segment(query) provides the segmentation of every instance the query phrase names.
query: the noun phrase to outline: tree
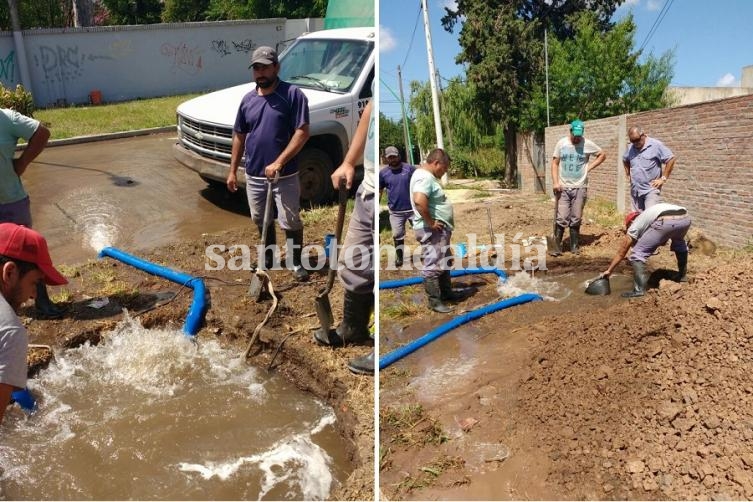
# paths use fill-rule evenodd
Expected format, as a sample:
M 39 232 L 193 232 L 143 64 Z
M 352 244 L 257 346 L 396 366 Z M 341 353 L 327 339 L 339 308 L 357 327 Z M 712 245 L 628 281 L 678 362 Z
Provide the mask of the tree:
M 395 122 L 380 112 L 379 117 L 379 147 L 382 152 L 387 146 L 403 146 L 403 151 L 407 151 L 407 146 L 405 143 L 402 124 L 402 120 Z
M 206 12 L 210 4 L 210 0 L 164 0 L 164 7 L 162 13 L 162 21 L 167 23 L 174 22 L 193 22 L 206 20 Z
M 600 31 L 609 30 L 611 16 L 623 0 L 573 0 L 563 1 L 541 0 L 457 0 L 456 9 L 447 8 L 442 21 L 445 28 L 451 32 L 460 20 L 464 19 L 459 38 L 461 52 L 455 60 L 459 63 L 468 63 L 467 80 L 476 86 L 478 99 L 485 118 L 491 123 L 499 123 L 504 129 L 506 167 L 505 171 L 507 184 L 512 186 L 516 171 L 515 158 L 516 134 L 521 122 L 522 112 L 530 108 L 527 104 L 544 75 L 543 46 L 544 28 L 555 27 L 549 30 L 557 37 L 569 38 L 574 31 L 569 15 L 584 10 L 594 11 Z
M 0 2 L 0 26 L 3 30 L 12 31 L 11 15 L 10 11 L 12 7 L 16 9 L 21 29 L 40 28 L 66 27 L 71 26 L 70 21 L 70 6 L 67 2 L 60 0 L 9 0 L 6 2 Z
M 206 15 L 207 19 L 218 20 L 275 18 L 277 17 L 293 19 L 311 17 L 324 17 L 326 12 L 327 0 L 210 0 Z
M 72 0 L 73 21 L 75 27 L 86 27 L 92 25 L 93 15 L 93 10 L 94 8 L 92 0 Z
M 631 15 L 606 32 L 600 32 L 595 16 L 588 11 L 568 17 L 575 31 L 572 39 L 558 40 L 553 38 L 549 46 L 549 80 L 550 116 L 553 123 L 566 123 L 577 117 L 586 118 L 599 118 L 668 106 L 663 94 L 672 77 L 672 51 L 657 59 L 651 55 L 643 65 L 638 62 L 640 54 L 632 52 L 633 38 L 636 28 Z M 532 90 L 531 97 L 521 115 L 520 126 L 526 130 L 542 130 L 546 123 L 546 96 L 545 83 L 541 81 L 535 84 Z
M 152 24 L 161 22 L 162 5 L 161 0 L 102 0 L 109 11 L 112 24 L 121 25 Z

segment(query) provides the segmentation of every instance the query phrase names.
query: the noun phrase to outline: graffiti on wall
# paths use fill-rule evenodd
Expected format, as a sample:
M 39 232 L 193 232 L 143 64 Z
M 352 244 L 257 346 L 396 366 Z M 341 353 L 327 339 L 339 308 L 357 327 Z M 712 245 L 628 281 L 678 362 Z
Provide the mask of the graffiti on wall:
M 252 38 L 239 41 L 232 41 L 228 42 L 224 40 L 212 40 L 210 45 L 212 50 L 220 55 L 220 57 L 224 57 L 232 53 L 231 48 L 236 52 L 249 53 L 258 46 L 253 42 Z
M 8 55 L 4 59 L 0 59 L 0 81 L 4 86 L 9 88 L 13 87 L 16 82 L 15 75 L 15 51 L 10 51 Z
M 232 43 L 237 53 L 238 52 L 243 52 L 247 53 L 250 52 L 258 46 L 250 39 L 246 39 L 239 42 L 232 41 Z
M 196 47 L 190 47 L 184 43 L 180 43 L 176 45 L 164 43 L 161 48 L 161 54 L 169 58 L 172 72 L 180 71 L 192 75 L 198 74 L 203 69 L 202 56 L 202 51 Z
M 222 57 L 223 57 L 232 53 L 228 48 L 227 42 L 223 40 L 213 40 L 211 43 L 211 49 L 216 52 Z
M 109 60 L 114 59 L 110 56 L 81 52 L 78 46 L 68 47 L 58 46 L 39 46 L 33 57 L 34 64 L 42 69 L 44 81 L 50 82 L 51 81 L 60 82 L 73 80 L 82 76 L 84 72 L 84 68 L 87 62 L 93 62 L 99 60 Z

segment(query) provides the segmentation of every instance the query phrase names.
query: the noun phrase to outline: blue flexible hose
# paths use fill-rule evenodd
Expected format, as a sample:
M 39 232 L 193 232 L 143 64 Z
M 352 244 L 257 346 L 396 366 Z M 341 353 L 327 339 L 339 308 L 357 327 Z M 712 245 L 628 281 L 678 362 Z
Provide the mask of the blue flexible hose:
M 192 288 L 194 293 L 192 303 L 183 326 L 183 331 L 187 336 L 192 337 L 196 335 L 201 327 L 208 309 L 206 288 L 202 279 L 149 262 L 112 247 L 107 247 L 100 250 L 99 257 L 110 257 L 149 273 L 169 280 L 178 284 Z
M 468 268 L 470 269 L 451 270 L 450 273 L 451 277 L 457 277 L 467 275 L 473 275 L 494 273 L 504 281 L 508 277 L 506 273 L 496 268 Z M 379 283 L 379 289 L 391 289 L 410 285 L 421 284 L 423 281 L 423 277 L 419 276 L 402 279 L 383 281 Z
M 491 313 L 510 307 L 530 302 L 544 300 L 539 294 L 526 293 L 521 295 L 496 302 L 465 313 L 450 320 L 409 343 L 384 355 L 379 357 L 379 370 L 384 369 L 400 359 L 435 340 L 450 331 L 462 325 Z M 475 268 L 469 269 L 452 270 L 450 276 L 454 277 L 477 274 L 494 273 L 504 281 L 508 278 L 505 272 L 494 268 Z M 419 284 L 424 281 L 421 276 L 380 282 L 379 289 L 390 289 L 410 285 Z
M 466 323 L 502 309 L 534 301 L 543 300 L 540 295 L 530 293 L 526 293 L 515 297 L 510 298 L 479 308 L 456 317 L 432 330 L 421 337 L 379 358 L 379 369 L 382 370 L 402 358 L 452 330 Z

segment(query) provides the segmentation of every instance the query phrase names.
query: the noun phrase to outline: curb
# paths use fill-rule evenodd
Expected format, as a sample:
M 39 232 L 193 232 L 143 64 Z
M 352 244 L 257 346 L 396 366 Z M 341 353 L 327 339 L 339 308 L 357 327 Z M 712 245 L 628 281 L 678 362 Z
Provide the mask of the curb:
M 165 132 L 176 131 L 177 127 L 173 124 L 172 126 L 168 126 L 137 130 L 103 134 L 99 135 L 84 136 L 48 141 L 47 147 L 54 146 L 59 146 L 109 140 L 148 135 Z
M 173 125 L 146 129 L 110 133 L 98 135 L 82 136 L 48 141 L 45 147 L 61 146 L 86 143 L 91 142 L 102 141 L 125 138 L 148 135 L 173 131 L 177 131 L 177 126 Z M 16 147 L 16 151 L 23 150 L 28 145 L 25 143 Z

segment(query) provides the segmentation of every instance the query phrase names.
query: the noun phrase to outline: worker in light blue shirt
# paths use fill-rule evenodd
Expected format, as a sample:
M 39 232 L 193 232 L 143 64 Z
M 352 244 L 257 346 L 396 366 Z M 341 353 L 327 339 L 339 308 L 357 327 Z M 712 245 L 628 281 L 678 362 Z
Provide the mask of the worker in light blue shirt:
M 631 144 L 623 154 L 623 163 L 626 175 L 630 181 L 632 205 L 633 211 L 643 211 L 660 202 L 661 190 L 672 172 L 676 158 L 672 151 L 659 140 L 648 136 L 640 126 L 633 126 L 628 131 L 628 138 Z

